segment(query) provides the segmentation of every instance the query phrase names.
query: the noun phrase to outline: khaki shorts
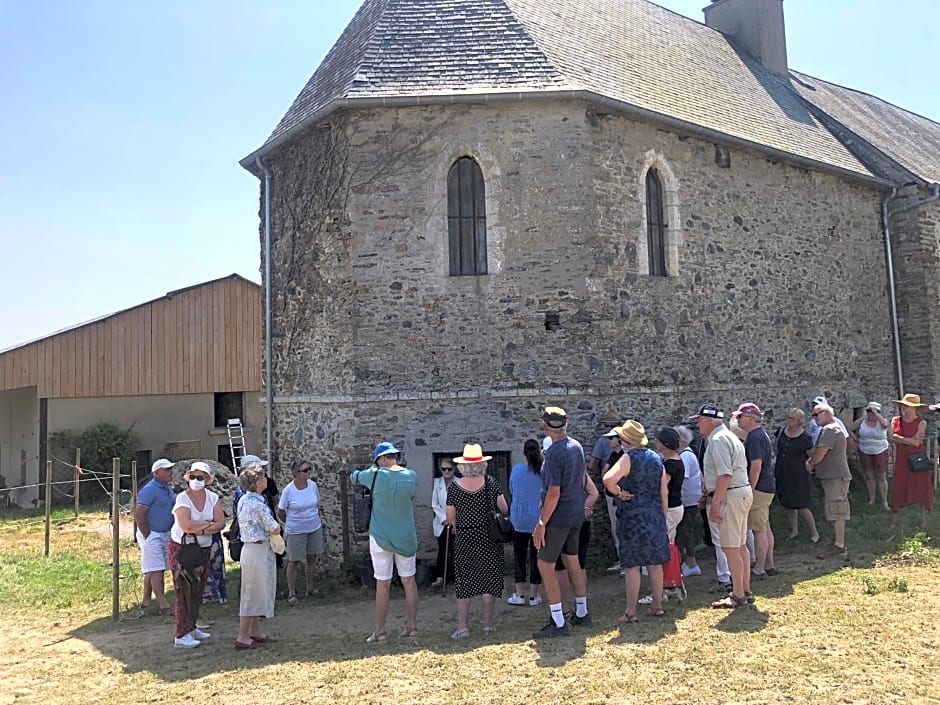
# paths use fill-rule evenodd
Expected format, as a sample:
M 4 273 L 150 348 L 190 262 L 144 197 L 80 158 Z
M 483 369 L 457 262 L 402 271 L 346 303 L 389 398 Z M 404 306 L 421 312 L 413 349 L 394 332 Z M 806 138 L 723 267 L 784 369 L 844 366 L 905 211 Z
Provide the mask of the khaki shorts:
M 720 508 L 723 520 L 719 526 L 719 541 L 722 548 L 738 548 L 747 544 L 747 518 L 753 499 L 753 495 L 750 485 L 728 490 Z
M 749 530 L 764 531 L 770 528 L 769 510 L 775 494 L 758 491 L 753 491 L 753 501 L 748 515 L 747 526 Z
M 850 479 L 820 479 L 824 494 L 825 520 L 830 521 L 848 521 L 850 517 L 850 506 L 848 496 Z
M 322 554 L 324 550 L 323 532 L 321 528 L 309 533 L 293 534 L 286 535 L 286 546 L 287 560 L 291 562 L 298 562 L 305 561 L 307 556 L 314 556 Z

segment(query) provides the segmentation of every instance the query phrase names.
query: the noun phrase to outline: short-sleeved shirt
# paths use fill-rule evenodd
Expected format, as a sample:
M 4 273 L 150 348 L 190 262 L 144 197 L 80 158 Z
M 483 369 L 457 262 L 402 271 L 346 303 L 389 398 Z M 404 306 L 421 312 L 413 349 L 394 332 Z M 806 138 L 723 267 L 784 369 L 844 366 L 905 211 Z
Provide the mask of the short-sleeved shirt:
M 171 485 L 160 481 L 154 477 L 138 491 L 137 504 L 147 506 L 146 519 L 149 530 L 162 533 L 170 531 L 174 521 L 173 516 L 173 508 L 175 504 L 175 496 Z
M 373 477 L 377 478 L 373 490 L 373 507 L 369 532 L 379 546 L 383 549 L 404 557 L 414 556 L 417 551 L 417 537 L 414 516 L 413 503 L 417 486 L 417 475 L 413 470 L 406 468 L 395 470 L 374 466 L 367 469 L 354 471 L 350 478 L 352 483 L 371 488 Z
M 751 461 L 759 459 L 762 461 L 761 469 L 758 481 L 754 489 L 761 492 L 772 494 L 776 492 L 776 487 L 772 456 L 772 441 L 763 427 L 758 426 L 749 432 L 745 441 L 745 449 L 748 471 L 750 472 Z
M 210 490 L 205 491 L 206 498 L 202 510 L 197 509 L 186 490 L 177 495 L 173 511 L 174 517 L 178 517 L 179 510 L 184 507 L 190 510 L 190 519 L 195 522 L 208 521 L 214 519 L 214 509 L 219 500 L 218 495 Z M 184 533 L 177 520 L 173 522 L 170 537 L 175 543 L 182 543 Z M 212 543 L 212 535 L 197 535 L 196 539 L 201 547 L 210 547 Z
M 321 528 L 321 521 L 318 509 L 320 500 L 317 483 L 309 479 L 304 489 L 299 489 L 294 482 L 290 482 L 284 487 L 277 507 L 286 513 L 285 533 L 290 535 L 311 533 Z
M 599 468 L 601 467 L 610 454 L 610 444 L 606 437 L 601 436 L 596 441 L 591 453 L 591 457 L 597 460 Z
M 731 475 L 730 487 L 739 487 L 749 484 L 744 446 L 735 434 L 723 424 L 720 424 L 709 434 L 703 460 L 703 484 L 706 492 L 714 492 L 719 475 Z
M 831 423 L 822 427 L 814 448 L 825 447 L 830 449 L 826 454 L 821 462 L 816 465 L 815 470 L 816 477 L 821 480 L 826 479 L 851 479 L 851 473 L 847 463 L 846 450 L 846 437 L 837 423 Z
M 682 497 L 682 486 L 684 481 L 685 471 L 684 463 L 678 458 L 663 460 L 663 464 L 664 470 L 669 477 L 667 492 L 667 508 L 674 508 L 683 506 Z
M 268 539 L 270 535 L 278 526 L 277 522 L 271 515 L 267 499 L 261 494 L 254 492 L 243 493 L 237 512 L 240 536 L 243 542 L 250 543 L 261 541 Z
M 548 487 L 557 486 L 560 491 L 559 501 L 547 524 L 559 528 L 579 528 L 585 519 L 584 504 L 586 494 L 584 488 L 585 462 L 581 443 L 567 436 L 554 443 L 545 451 L 541 475 L 542 481 L 542 491 L 541 498 L 543 505 Z
M 683 505 L 687 507 L 696 505 L 701 497 L 702 493 L 702 483 L 701 470 L 698 459 L 691 448 L 685 448 L 680 453 L 680 457 L 684 465 L 684 479 L 681 491 L 682 501 Z

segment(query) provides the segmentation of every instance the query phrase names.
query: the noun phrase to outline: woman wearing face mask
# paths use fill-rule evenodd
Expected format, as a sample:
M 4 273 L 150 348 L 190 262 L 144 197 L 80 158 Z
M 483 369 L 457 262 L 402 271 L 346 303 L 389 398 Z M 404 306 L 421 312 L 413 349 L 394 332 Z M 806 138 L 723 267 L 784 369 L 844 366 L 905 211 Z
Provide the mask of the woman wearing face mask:
M 174 644 L 178 648 L 194 648 L 211 635 L 196 626 L 204 588 L 206 583 L 212 535 L 225 527 L 225 521 L 218 495 L 206 488 L 214 479 L 214 471 L 205 462 L 194 462 L 183 476 L 189 487 L 177 496 L 173 510 L 174 522 L 170 533 L 169 562 L 174 581 L 176 630 Z M 185 537 L 187 544 L 194 537 L 203 551 L 203 565 L 191 570 L 182 569 L 177 560 Z

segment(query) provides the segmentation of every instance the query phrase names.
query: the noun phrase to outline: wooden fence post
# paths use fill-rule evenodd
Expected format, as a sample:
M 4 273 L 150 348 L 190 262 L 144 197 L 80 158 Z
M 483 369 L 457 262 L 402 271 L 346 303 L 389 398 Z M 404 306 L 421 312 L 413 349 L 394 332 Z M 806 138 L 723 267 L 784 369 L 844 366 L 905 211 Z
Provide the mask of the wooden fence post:
M 133 524 L 132 535 L 136 537 L 137 526 L 136 521 L 136 508 L 138 489 L 138 472 L 137 461 L 135 460 L 131 462 L 131 491 L 132 495 L 131 508 L 131 512 L 133 519 Z
M 48 557 L 50 553 L 51 517 L 52 493 L 52 461 L 47 459 L 46 466 L 45 491 L 45 529 L 44 552 L 44 556 Z
M 112 465 L 112 594 L 112 620 L 117 623 L 120 618 L 120 548 L 119 544 L 120 534 L 120 458 L 112 458 Z
M 79 515 L 80 497 L 80 474 L 79 469 L 81 465 L 81 449 L 76 447 L 74 475 L 73 491 L 74 501 L 74 517 L 77 519 Z

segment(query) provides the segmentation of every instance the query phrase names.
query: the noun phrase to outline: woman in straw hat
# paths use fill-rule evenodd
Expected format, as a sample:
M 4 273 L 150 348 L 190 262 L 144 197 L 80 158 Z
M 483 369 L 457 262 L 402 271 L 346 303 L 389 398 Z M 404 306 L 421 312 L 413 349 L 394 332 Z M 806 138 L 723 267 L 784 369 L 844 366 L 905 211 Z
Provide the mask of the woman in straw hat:
M 902 398 L 893 402 L 901 414 L 892 418 L 888 441 L 896 446 L 892 490 L 891 511 L 891 524 L 897 521 L 897 512 L 908 505 L 917 504 L 922 507 L 922 514 L 933 510 L 933 502 L 932 472 L 911 472 L 909 462 L 910 455 L 924 452 L 924 440 L 927 428 L 926 421 L 918 416 L 918 412 L 925 410 L 929 407 L 922 403 L 918 394 L 905 394 Z
M 214 480 L 214 472 L 206 462 L 193 462 L 183 476 L 189 487 L 177 496 L 173 509 L 174 523 L 170 532 L 169 555 L 170 569 L 173 575 L 175 594 L 175 614 L 176 630 L 174 644 L 175 648 L 194 648 L 199 646 L 200 640 L 210 637 L 209 633 L 198 628 L 196 624 L 207 578 L 212 535 L 225 527 L 225 521 L 218 495 L 206 488 Z M 180 565 L 179 557 L 183 541 L 191 542 L 194 536 L 204 555 L 202 565 L 193 569 L 185 569 Z
M 637 622 L 637 606 L 641 579 L 640 566 L 647 566 L 652 603 L 645 613 L 649 616 L 663 616 L 662 598 L 663 590 L 663 566 L 670 558 L 666 525 L 666 514 L 668 510 L 668 479 L 659 455 L 646 447 L 648 442 L 644 427 L 636 420 L 629 420 L 616 429 L 625 453 L 605 474 L 603 480 L 606 490 L 618 498 L 617 527 L 621 565 L 624 570 L 626 607 L 621 623 Z
M 455 529 L 455 588 L 458 624 L 452 638 L 456 640 L 470 638 L 469 617 L 471 598 L 482 594 L 484 634 L 495 632 L 493 617 L 495 602 L 501 595 L 503 586 L 504 552 L 503 545 L 490 540 L 487 528 L 487 515 L 494 507 L 508 514 L 508 505 L 496 480 L 486 475 L 487 462 L 492 456 L 484 456 L 481 447 L 476 444 L 466 444 L 462 456 L 453 459 L 459 466 L 463 476 L 449 484 L 447 498 L 447 523 Z

